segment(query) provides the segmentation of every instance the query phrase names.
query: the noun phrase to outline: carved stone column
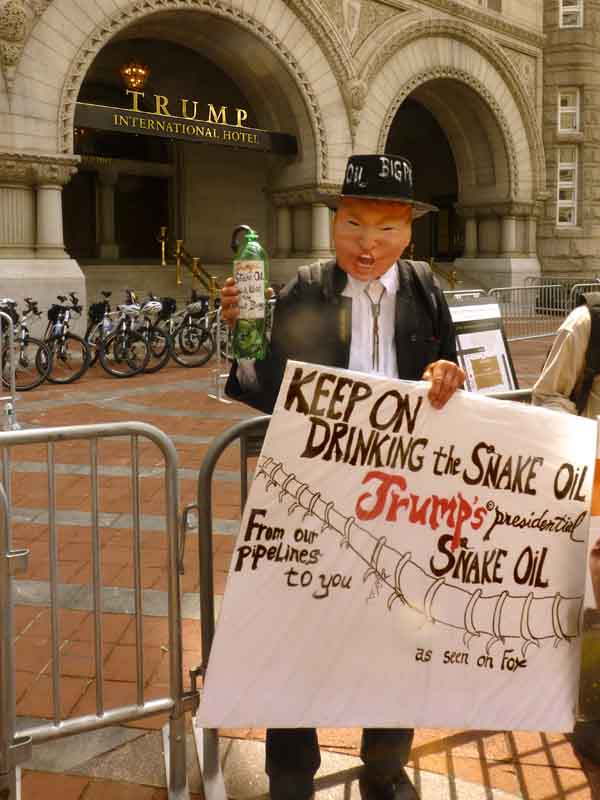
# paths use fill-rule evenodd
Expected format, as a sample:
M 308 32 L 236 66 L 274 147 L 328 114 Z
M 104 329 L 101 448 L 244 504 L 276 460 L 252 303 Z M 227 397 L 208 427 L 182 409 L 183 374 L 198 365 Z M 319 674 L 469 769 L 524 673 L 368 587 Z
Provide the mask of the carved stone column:
M 311 207 L 307 205 L 299 205 L 294 207 L 293 212 L 293 231 L 294 253 L 296 255 L 306 256 L 310 254 L 311 248 Z
M 316 202 L 312 207 L 312 255 L 319 257 L 329 257 L 331 254 L 330 212 L 327 206 Z
M 33 257 L 35 242 L 35 214 L 34 173 L 31 164 L 11 157 L 0 155 L 0 258 L 22 258 Z
M 282 205 L 277 208 L 277 239 L 276 256 L 282 258 L 289 257 L 292 251 L 293 242 L 292 229 L 292 209 L 287 205 Z
M 60 163 L 49 161 L 45 163 L 38 163 L 34 165 L 37 194 L 37 230 L 36 253 L 37 258 L 50 259 L 63 259 L 68 257 L 64 248 L 62 206 L 62 189 L 76 171 L 73 161 Z
M 99 183 L 100 207 L 100 232 L 99 257 L 107 259 L 118 259 L 119 255 L 119 248 L 115 236 L 115 187 L 118 177 L 116 170 L 107 169 L 103 169 L 98 172 Z
M 513 256 L 517 252 L 516 219 L 514 216 L 506 215 L 501 218 L 501 238 L 500 255 L 503 257 L 508 257 Z
M 538 221 L 536 216 L 531 216 L 526 221 L 527 229 L 526 242 L 527 254 L 531 257 L 537 256 L 537 225 Z
M 465 245 L 464 258 L 476 258 L 478 254 L 478 222 L 476 216 L 470 216 L 465 219 Z

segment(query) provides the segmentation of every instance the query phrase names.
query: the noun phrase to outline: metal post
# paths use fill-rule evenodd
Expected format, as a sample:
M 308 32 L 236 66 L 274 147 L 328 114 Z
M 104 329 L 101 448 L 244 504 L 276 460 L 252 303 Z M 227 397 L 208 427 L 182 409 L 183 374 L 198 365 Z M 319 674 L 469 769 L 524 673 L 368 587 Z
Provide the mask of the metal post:
M 17 422 L 16 417 L 16 403 L 17 395 L 16 391 L 15 360 L 14 323 L 9 314 L 0 311 L 0 319 L 2 323 L 6 322 L 8 326 L 8 335 L 2 337 L 4 346 L 0 352 L 2 375 L 4 377 L 4 363 L 5 353 L 9 352 L 10 395 L 1 397 L 0 400 L 4 401 L 2 424 L 2 430 L 16 430 L 20 427 Z
M 28 550 L 11 551 L 10 520 L 7 497 L 4 488 L 0 485 L 0 612 L 1 616 L 0 633 L 0 797 L 4 800 L 19 800 L 19 781 L 17 765 L 29 759 L 31 755 L 31 740 L 27 738 L 15 739 L 16 725 L 15 676 L 13 607 L 11 577 L 27 568 Z
M 198 479 L 198 526 L 199 548 L 201 634 L 203 663 L 201 673 L 205 672 L 215 632 L 215 622 L 212 541 L 212 476 L 218 460 L 227 446 L 239 438 L 243 443 L 249 434 L 264 436 L 270 417 L 262 416 L 257 418 L 249 419 L 237 424 L 225 431 L 213 441 L 203 460 Z M 205 800 L 227 800 L 219 758 L 218 729 L 202 729 L 194 723 L 193 729 L 195 743 L 202 771 Z M 247 443 L 244 443 L 244 454 L 248 453 Z

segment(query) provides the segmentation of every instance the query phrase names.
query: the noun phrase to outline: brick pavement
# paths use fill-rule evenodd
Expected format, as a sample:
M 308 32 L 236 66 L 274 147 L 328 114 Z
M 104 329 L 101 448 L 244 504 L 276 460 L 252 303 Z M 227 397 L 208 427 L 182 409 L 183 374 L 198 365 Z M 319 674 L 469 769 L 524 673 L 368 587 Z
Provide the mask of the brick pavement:
M 35 427 L 137 419 L 154 424 L 173 437 L 179 455 L 181 504 L 194 502 L 197 469 L 213 436 L 251 412 L 238 405 L 222 405 L 206 396 L 210 388 L 209 369 L 187 370 L 174 366 L 154 375 L 122 381 L 110 378 L 97 368 L 71 387 L 42 387 L 19 398 L 18 419 Z M 411 764 L 418 769 L 447 774 L 482 785 L 482 799 L 493 787 L 530 800 L 582 800 L 591 796 L 597 777 L 589 765 L 580 764 L 563 736 L 538 734 L 421 730 L 416 735 Z M 66 717 L 95 712 L 95 678 L 89 598 L 85 592 L 91 578 L 91 544 L 88 446 L 80 442 L 57 445 L 59 581 L 62 585 L 60 619 L 61 711 Z M 28 547 L 32 554 L 27 575 L 20 576 L 16 610 L 17 714 L 29 717 L 51 717 L 50 642 L 48 531 L 46 508 L 45 449 L 36 445 L 13 450 L 14 545 Z M 104 585 L 110 587 L 110 612 L 103 614 L 103 654 L 106 707 L 135 701 L 135 634 L 132 614 L 133 558 L 128 518 L 131 508 L 131 491 L 128 479 L 129 449 L 122 441 L 113 440 L 100 446 L 101 559 Z M 144 684 L 147 698 L 162 696 L 168 681 L 168 634 L 166 622 L 166 543 L 162 527 L 161 480 L 157 472 L 161 457 L 153 444 L 143 444 L 139 450 L 142 473 L 142 579 L 145 603 L 144 632 Z M 163 789 L 111 782 L 73 775 L 25 771 L 23 800 L 61 795 L 64 800 L 101 797 L 156 800 L 167 796 Z M 232 447 L 219 462 L 213 495 L 216 534 L 214 548 L 216 593 L 223 594 L 239 509 L 238 454 Z M 200 641 L 197 617 L 198 564 L 196 536 L 189 534 L 182 588 L 184 595 L 184 670 L 200 662 Z M 522 389 L 533 384 L 549 344 L 547 340 L 513 345 L 512 351 Z M 322 730 L 319 735 L 324 748 L 356 755 L 359 731 Z M 241 730 L 224 732 L 232 738 L 262 739 L 263 731 Z M 132 723 L 137 730 L 154 731 L 163 720 L 154 718 Z

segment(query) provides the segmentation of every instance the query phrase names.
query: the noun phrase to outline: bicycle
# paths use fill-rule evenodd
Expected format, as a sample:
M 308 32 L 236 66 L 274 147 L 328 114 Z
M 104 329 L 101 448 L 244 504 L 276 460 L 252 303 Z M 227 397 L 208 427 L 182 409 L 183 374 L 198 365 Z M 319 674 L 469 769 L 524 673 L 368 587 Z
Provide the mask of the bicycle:
M 176 307 L 172 298 L 163 298 L 163 312 L 158 324 L 162 327 L 167 329 L 172 341 L 172 356 L 176 363 L 185 367 L 196 367 L 204 365 L 212 356 L 215 350 L 215 341 L 210 330 L 207 298 L 198 296 L 196 292 L 192 289 L 191 302 L 181 311 L 176 313 Z M 169 310 L 173 312 L 168 315 Z
M 147 366 L 142 370 L 146 373 L 156 373 L 170 360 L 173 349 L 173 341 L 169 332 L 159 325 L 157 321 L 163 312 L 163 302 L 150 292 L 148 299 L 140 306 L 140 316 L 143 318 L 136 323 L 135 328 L 146 340 L 150 352 L 150 356 Z
M 101 365 L 109 375 L 120 378 L 130 377 L 143 371 L 148 364 L 151 354 L 147 340 L 139 333 L 134 330 L 135 321 L 140 313 L 140 306 L 134 301 L 117 307 L 117 317 L 115 321 L 113 330 L 106 338 L 102 338 L 99 345 L 99 360 Z M 128 299 L 136 299 L 134 293 L 127 291 Z
M 102 291 L 101 293 L 104 299 L 90 305 L 88 309 L 88 317 L 89 321 L 84 338 L 90 352 L 90 366 L 95 365 L 98 359 L 100 348 L 103 340 L 107 338 L 113 330 L 114 326 L 114 321 L 111 314 L 112 311 L 109 300 L 112 294 L 110 291 Z
M 1 340 L 0 349 L 1 379 L 4 387 L 11 389 L 11 355 L 14 361 L 15 377 L 15 388 L 19 391 L 29 391 L 44 382 L 51 368 L 51 354 L 45 342 L 29 335 L 28 321 L 31 316 L 40 317 L 41 313 L 37 307 L 37 303 L 30 298 L 24 299 L 27 307 L 24 313 L 20 317 L 17 311 L 17 302 L 9 298 L 2 298 L 0 302 L 0 310 L 9 315 L 14 323 L 12 342 L 10 338 L 8 325 L 0 323 Z
M 81 377 L 88 370 L 90 363 L 90 353 L 86 342 L 82 337 L 70 332 L 69 327 L 72 314 L 81 314 L 82 308 L 75 292 L 70 292 L 69 297 L 72 305 L 66 305 L 67 297 L 63 295 L 56 296 L 60 304 L 52 304 L 47 313 L 48 317 L 48 323 L 44 339 L 51 353 L 51 361 L 50 370 L 47 377 L 49 382 L 57 384 L 69 384 Z

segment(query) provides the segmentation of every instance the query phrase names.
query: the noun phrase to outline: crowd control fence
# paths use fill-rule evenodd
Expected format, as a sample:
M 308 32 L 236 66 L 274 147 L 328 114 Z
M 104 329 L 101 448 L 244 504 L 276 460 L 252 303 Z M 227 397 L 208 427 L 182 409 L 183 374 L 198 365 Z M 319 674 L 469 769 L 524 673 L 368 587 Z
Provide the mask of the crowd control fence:
M 0 490 L 0 595 L 2 622 L 0 633 L 0 799 L 19 800 L 19 764 L 27 759 L 32 745 L 164 713 L 169 713 L 169 719 L 162 731 L 169 800 L 186 800 L 189 796 L 186 765 L 185 712 L 197 708 L 197 692 L 184 692 L 182 669 L 182 634 L 178 561 L 178 483 L 176 450 L 171 440 L 160 430 L 144 423 L 125 422 L 1 432 L 3 485 Z M 15 709 L 15 661 L 13 633 L 13 580 L 17 571 L 26 569 L 28 550 L 13 550 L 11 541 L 10 460 L 12 453 L 27 445 L 45 445 L 47 457 L 48 531 L 51 659 L 49 663 L 53 719 L 24 727 L 18 727 Z M 55 447 L 66 442 L 89 443 L 89 485 L 91 532 L 91 579 L 88 598 L 91 610 L 96 713 L 64 718 L 61 709 L 60 594 L 58 556 L 57 469 Z M 135 623 L 135 703 L 108 708 L 106 703 L 103 655 L 103 598 L 98 448 L 102 441 L 125 436 L 130 448 L 131 527 L 133 556 L 133 612 Z M 145 696 L 143 614 L 140 445 L 152 442 L 160 450 L 167 545 L 166 569 L 168 576 L 167 594 L 169 685 L 163 697 L 148 700 Z
M 216 464 L 223 453 L 230 445 L 239 442 L 240 452 L 241 494 L 241 510 L 243 510 L 247 497 L 250 459 L 259 455 L 271 416 L 260 416 L 236 424 L 214 439 L 203 460 L 198 479 L 198 533 L 200 568 L 200 602 L 202 657 L 202 665 L 198 671 L 198 675 L 205 675 L 215 630 L 215 616 L 212 545 L 213 532 L 212 513 L 212 482 Z M 203 782 L 205 800 L 227 800 L 219 756 L 218 729 L 201 729 L 194 719 L 193 731 Z

